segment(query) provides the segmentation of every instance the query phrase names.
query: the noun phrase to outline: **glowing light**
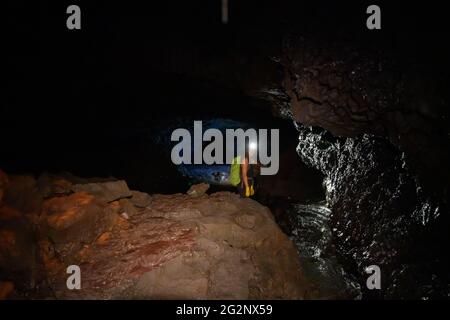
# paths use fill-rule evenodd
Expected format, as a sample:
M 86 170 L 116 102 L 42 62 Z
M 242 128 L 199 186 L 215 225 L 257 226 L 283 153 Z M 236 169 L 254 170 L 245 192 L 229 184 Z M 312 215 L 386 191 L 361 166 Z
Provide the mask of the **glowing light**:
M 257 143 L 255 142 L 251 142 L 249 145 L 249 149 L 252 150 L 256 150 L 257 148 Z

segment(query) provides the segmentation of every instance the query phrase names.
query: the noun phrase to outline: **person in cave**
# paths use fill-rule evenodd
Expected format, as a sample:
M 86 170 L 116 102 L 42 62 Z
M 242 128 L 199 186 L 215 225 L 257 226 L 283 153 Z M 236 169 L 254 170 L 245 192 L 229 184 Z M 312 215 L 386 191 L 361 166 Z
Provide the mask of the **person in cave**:
M 243 161 L 240 161 L 240 156 L 235 157 L 231 166 L 230 180 L 233 185 L 237 187 L 237 190 L 241 197 L 250 197 L 255 194 L 255 190 L 256 184 L 255 182 L 258 168 L 258 164 L 250 163 L 250 159 L 256 158 L 256 151 L 257 147 L 256 143 L 250 143 L 247 147 L 245 153 Z

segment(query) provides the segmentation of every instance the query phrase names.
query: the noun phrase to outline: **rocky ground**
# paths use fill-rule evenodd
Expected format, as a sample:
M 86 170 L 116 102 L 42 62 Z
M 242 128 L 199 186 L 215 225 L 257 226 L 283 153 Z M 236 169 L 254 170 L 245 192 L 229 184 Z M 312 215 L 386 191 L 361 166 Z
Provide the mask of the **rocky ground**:
M 207 185 L 194 185 L 186 194 L 154 195 L 129 190 L 125 182 L 111 179 L 81 179 L 68 174 L 56 175 L 44 174 L 37 179 L 30 176 L 8 176 L 0 171 L 0 297 L 16 299 L 30 298 L 45 299 L 157 299 L 176 298 L 201 299 L 297 299 L 318 297 L 318 292 L 304 277 L 297 251 L 292 243 L 275 222 L 269 209 L 250 199 L 241 199 L 237 194 L 222 192 L 206 195 Z M 66 268 L 71 265 L 79 265 L 81 272 L 81 290 L 68 290 L 66 283 L 69 275 Z

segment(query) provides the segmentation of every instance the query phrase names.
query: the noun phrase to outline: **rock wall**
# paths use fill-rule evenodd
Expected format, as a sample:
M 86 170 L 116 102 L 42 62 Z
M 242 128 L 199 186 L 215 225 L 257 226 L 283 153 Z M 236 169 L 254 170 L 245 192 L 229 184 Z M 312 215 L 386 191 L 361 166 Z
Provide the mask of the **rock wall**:
M 336 248 L 347 270 L 358 276 L 365 297 L 392 298 L 440 298 L 448 296 L 450 280 L 448 274 L 449 263 L 446 251 L 439 247 L 449 245 L 450 239 L 447 232 L 449 224 L 447 204 L 443 198 L 432 196 L 423 190 L 417 177 L 411 171 L 407 164 L 406 155 L 384 139 L 366 135 L 355 138 L 336 138 L 326 130 L 298 125 L 299 135 L 298 153 L 305 163 L 322 171 L 326 176 L 324 183 L 328 205 L 332 211 L 330 222 Z M 379 265 L 382 273 L 382 290 L 374 292 L 367 290 L 366 283 L 367 275 L 364 269 L 371 265 Z
M 282 111 L 288 109 L 290 117 L 302 124 L 322 127 L 336 136 L 354 137 L 365 133 L 384 137 L 408 155 L 408 161 L 412 169 L 419 174 L 425 188 L 436 189 L 447 187 L 450 180 L 450 170 L 443 170 L 441 164 L 450 162 L 450 141 L 448 137 L 449 117 L 448 106 L 449 96 L 444 84 L 448 83 L 449 75 L 445 66 L 440 70 L 436 69 L 432 61 L 425 61 L 421 58 L 388 50 L 381 51 L 374 46 L 356 45 L 349 40 L 325 39 L 300 36 L 296 34 L 284 38 L 281 55 L 279 61 L 283 74 L 282 85 L 270 99 Z M 444 179 L 432 179 L 440 175 Z

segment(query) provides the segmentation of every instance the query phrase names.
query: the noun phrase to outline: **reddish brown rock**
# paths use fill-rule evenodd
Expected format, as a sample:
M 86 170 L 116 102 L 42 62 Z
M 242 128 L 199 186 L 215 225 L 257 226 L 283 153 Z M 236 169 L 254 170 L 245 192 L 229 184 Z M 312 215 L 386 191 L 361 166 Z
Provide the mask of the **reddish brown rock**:
M 198 197 L 204 195 L 208 189 L 209 189 L 210 185 L 206 183 L 199 183 L 201 184 L 196 184 L 191 186 L 187 192 L 187 194 L 193 197 Z
M 3 221 L 12 221 L 20 219 L 22 217 L 22 213 L 17 209 L 9 206 L 7 205 L 2 205 L 4 206 L 0 206 L 0 222 Z
M 79 192 L 68 196 L 52 198 L 44 202 L 43 208 L 40 220 L 41 235 L 46 235 L 55 243 L 55 247 L 60 254 L 70 255 L 78 251 L 81 245 L 93 242 L 99 236 L 104 232 L 111 230 L 118 218 L 117 207 L 108 205 L 91 195 L 84 192 Z
M 9 298 L 8 297 L 12 294 L 14 290 L 14 286 L 13 282 L 9 281 L 0 281 L 0 300 L 4 300 Z
M 60 176 L 44 173 L 38 179 L 37 183 L 40 191 L 43 197 L 46 198 L 62 195 L 66 195 L 71 193 L 71 189 L 72 183 L 67 178 Z
M 0 269 L 3 275 L 8 275 L 8 279 L 19 279 L 20 281 L 21 287 L 28 289 L 33 285 L 34 269 L 36 265 L 35 258 L 35 249 L 36 247 L 30 228 L 23 224 L 19 224 L 16 220 L 14 223 L 7 223 L 4 225 L 0 225 Z
M 78 247 L 75 253 L 60 252 L 58 259 L 64 266 L 56 272 L 49 272 L 48 281 L 57 298 L 98 299 L 125 298 L 165 299 L 170 298 L 199 299 L 299 299 L 313 296 L 311 287 L 302 272 L 297 252 L 290 240 L 280 231 L 268 209 L 249 199 L 242 199 L 237 195 L 222 191 L 211 196 L 193 197 L 186 195 L 152 195 L 152 207 L 138 211 L 127 220 L 120 218 L 111 230 L 96 234 L 96 241 Z M 82 290 L 68 290 L 66 286 L 67 275 L 64 269 L 71 264 L 80 265 Z M 77 207 L 90 206 L 94 200 L 85 194 L 62 202 L 79 203 Z M 58 228 L 68 225 L 67 221 L 54 218 L 49 224 Z M 53 271 L 58 270 L 52 257 L 47 257 L 47 267 Z M 72 205 L 64 208 L 63 214 L 73 218 Z M 113 201 L 112 206 L 121 208 L 119 203 Z M 60 200 L 52 200 L 61 206 Z M 75 244 L 81 241 L 71 238 Z M 94 232 L 87 227 L 87 232 Z
M 110 202 L 124 198 L 128 198 L 132 196 L 126 182 L 122 180 L 116 181 L 110 181 L 98 183 L 75 184 L 71 187 L 72 191 L 77 192 L 86 192 L 94 196 L 107 202 Z
M 281 231 L 267 208 L 250 199 L 242 199 L 236 194 L 222 192 L 207 196 L 205 186 L 199 184 L 191 194 L 150 195 L 133 192 L 131 198 L 120 198 L 128 194 L 128 189 L 111 189 L 101 196 L 95 192 L 78 192 L 66 194 L 69 184 L 55 177 L 47 180 L 41 179 L 39 184 L 31 177 L 22 176 L 13 178 L 13 193 L 9 191 L 0 210 L 0 219 L 4 224 L 0 229 L 0 266 L 20 284 L 19 292 L 30 289 L 37 283 L 43 283 L 51 290 L 36 293 L 38 298 L 78 299 L 106 299 L 125 298 L 165 299 L 170 298 L 193 299 L 295 299 L 314 297 L 314 291 L 303 274 L 297 253 L 292 243 Z M 67 267 L 71 265 L 78 265 L 81 269 L 81 290 L 68 290 L 66 283 L 68 276 Z M 42 193 L 51 196 L 41 204 L 38 200 L 30 207 L 19 197 L 21 190 L 28 200 L 42 199 Z M 23 211 L 32 212 L 41 207 L 37 221 L 27 219 Z M 35 237 L 30 230 L 34 229 L 32 222 L 36 224 L 38 231 Z M 37 236 L 37 252 L 35 245 Z M 118 197 L 115 201 L 107 202 Z
M 111 236 L 111 234 L 110 232 L 106 232 L 102 234 L 101 234 L 99 238 L 97 239 L 96 244 L 101 245 L 107 245 L 109 240 Z
M 127 199 L 121 199 L 119 200 L 120 208 L 120 214 L 122 214 L 127 217 L 137 214 L 137 209 L 132 203 L 132 202 Z
M 131 191 L 132 197 L 129 199 L 131 203 L 135 206 L 140 208 L 144 208 L 148 207 L 151 203 L 152 199 L 150 195 L 149 194 L 137 191 Z
M 21 175 L 16 176 L 10 176 L 9 179 L 8 187 L 3 197 L 3 203 L 8 205 L 18 210 L 24 214 L 31 215 L 38 215 L 41 209 L 43 199 L 38 187 L 36 181 L 33 176 Z

